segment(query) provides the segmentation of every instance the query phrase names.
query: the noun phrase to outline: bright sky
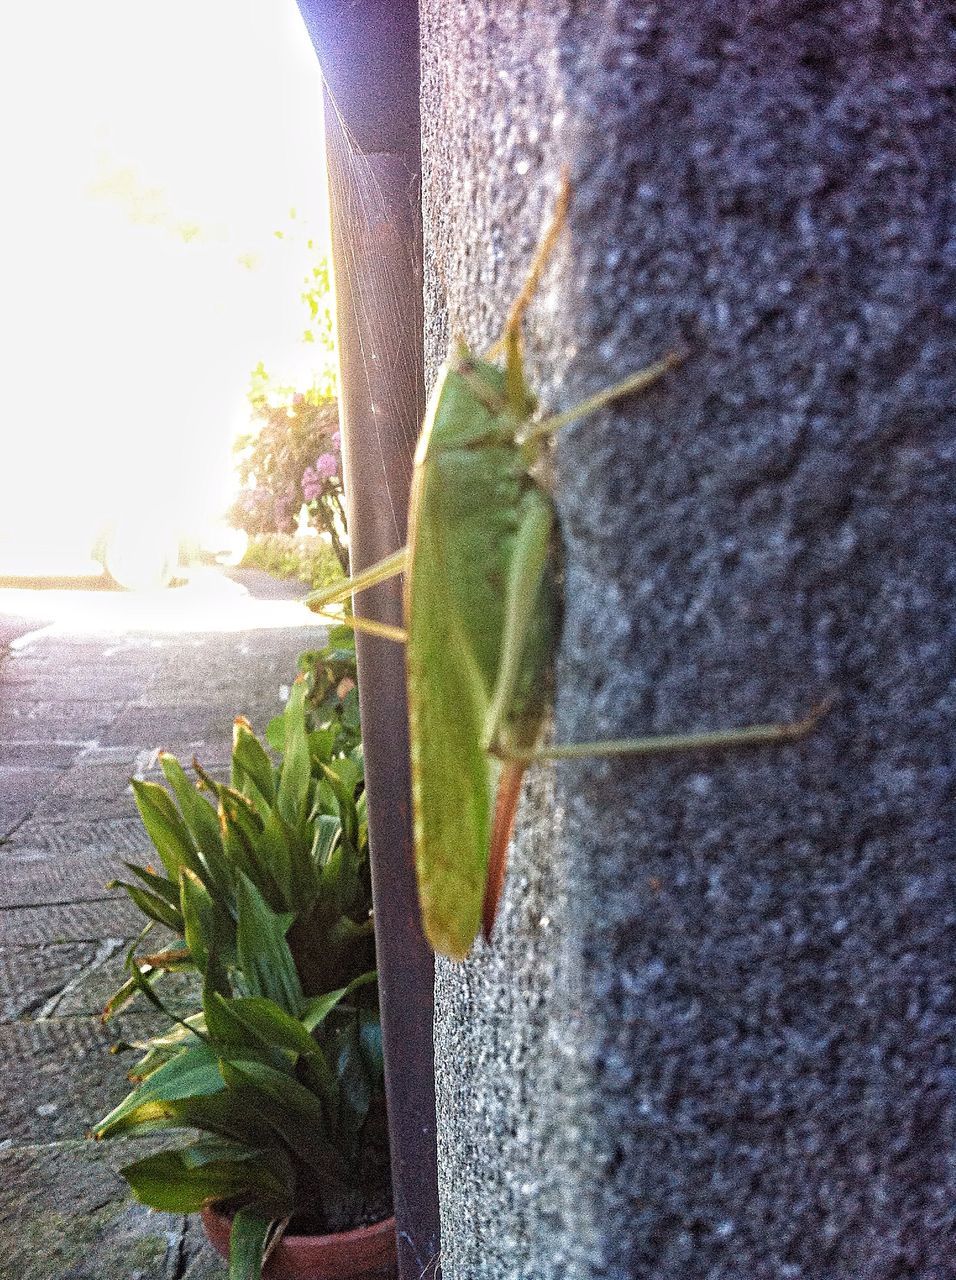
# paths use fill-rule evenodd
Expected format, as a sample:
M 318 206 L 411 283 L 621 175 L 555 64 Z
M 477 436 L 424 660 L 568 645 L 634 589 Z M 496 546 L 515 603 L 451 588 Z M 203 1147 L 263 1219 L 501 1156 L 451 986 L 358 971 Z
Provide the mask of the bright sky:
M 307 317 L 300 295 L 310 258 L 305 241 L 312 236 L 320 254 L 328 240 L 319 67 L 293 0 L 24 0 L 0 5 L 0 282 L 0 562 L 5 543 L 44 533 L 77 538 L 112 509 L 146 511 L 182 526 L 200 524 L 225 506 L 232 480 L 230 439 L 244 419 L 248 375 L 259 360 L 289 381 L 302 380 L 321 351 L 300 341 Z

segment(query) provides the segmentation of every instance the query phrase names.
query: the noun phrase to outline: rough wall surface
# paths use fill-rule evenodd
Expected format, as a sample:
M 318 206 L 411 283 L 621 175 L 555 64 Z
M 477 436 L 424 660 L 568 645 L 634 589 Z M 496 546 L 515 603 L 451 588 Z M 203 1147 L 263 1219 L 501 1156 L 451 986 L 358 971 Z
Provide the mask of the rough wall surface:
M 557 679 L 556 734 L 565 741 L 795 717 L 829 690 L 840 700 L 815 736 L 789 747 L 651 762 L 606 761 L 536 773 L 527 790 L 497 939 L 463 966 L 440 965 L 436 1035 L 445 1276 L 451 1279 L 642 1277 L 648 1280 L 952 1280 L 956 1273 L 954 1214 L 954 667 L 956 436 L 954 429 L 953 34 L 945 5 L 842 0 L 824 4 L 613 0 L 584 4 L 424 0 L 423 14 L 424 195 L 431 369 L 454 330 L 481 344 L 497 336 L 566 163 L 575 185 L 570 221 L 528 322 L 529 362 L 546 404 L 562 408 L 678 344 L 688 359 L 657 391 L 564 431 L 555 453 L 556 491 L 566 565 L 566 619 Z

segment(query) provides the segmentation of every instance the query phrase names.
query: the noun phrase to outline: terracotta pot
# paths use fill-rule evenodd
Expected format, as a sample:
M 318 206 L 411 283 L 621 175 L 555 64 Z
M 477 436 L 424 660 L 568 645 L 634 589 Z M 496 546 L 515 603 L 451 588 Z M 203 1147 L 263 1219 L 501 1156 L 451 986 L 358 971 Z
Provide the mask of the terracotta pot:
M 373 1225 L 331 1235 L 284 1235 L 270 1257 L 263 1274 L 265 1280 L 393 1280 L 397 1275 L 396 1225 L 394 1216 Z M 210 1206 L 202 1211 L 203 1226 L 212 1245 L 223 1258 L 228 1259 L 232 1218 Z

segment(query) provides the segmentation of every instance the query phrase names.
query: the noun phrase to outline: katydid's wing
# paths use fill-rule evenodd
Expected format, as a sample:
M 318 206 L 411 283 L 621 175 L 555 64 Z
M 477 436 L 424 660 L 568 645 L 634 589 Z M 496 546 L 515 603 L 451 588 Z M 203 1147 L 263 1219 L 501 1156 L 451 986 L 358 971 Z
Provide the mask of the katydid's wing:
M 416 869 L 425 935 L 433 949 L 457 960 L 466 957 L 480 925 L 490 831 L 491 792 L 497 767 L 482 747 L 487 695 L 464 620 L 454 601 L 443 550 L 450 535 L 442 516 L 441 481 L 432 460 L 420 458 L 413 483 L 409 528 L 409 569 L 406 580 L 406 607 L 408 694 Z

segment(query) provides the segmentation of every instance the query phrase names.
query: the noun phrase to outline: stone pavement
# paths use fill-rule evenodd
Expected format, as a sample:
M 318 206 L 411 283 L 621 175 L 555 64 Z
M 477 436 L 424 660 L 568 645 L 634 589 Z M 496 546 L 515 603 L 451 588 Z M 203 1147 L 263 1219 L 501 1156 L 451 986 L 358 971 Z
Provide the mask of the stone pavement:
M 109 1053 L 111 1041 L 140 1034 L 152 1023 L 141 1007 L 104 1029 L 97 1014 L 121 979 L 123 951 L 143 921 L 125 898 L 104 888 L 123 859 L 146 861 L 152 849 L 137 816 L 129 783 L 131 775 L 158 778 L 156 751 L 169 748 L 187 763 L 193 754 L 219 774 L 228 767 L 233 717 L 243 713 L 260 733 L 281 707 L 280 688 L 293 680 L 299 651 L 321 642 L 321 628 L 295 599 L 298 584 L 278 583 L 264 574 L 197 570 L 186 585 L 147 597 L 97 590 L 26 590 L 0 587 L 0 1280 L 221 1280 L 226 1271 L 205 1244 L 194 1220 L 151 1212 L 132 1202 L 116 1169 L 144 1152 L 144 1142 L 93 1144 L 84 1132 L 126 1093 L 123 1060 Z

